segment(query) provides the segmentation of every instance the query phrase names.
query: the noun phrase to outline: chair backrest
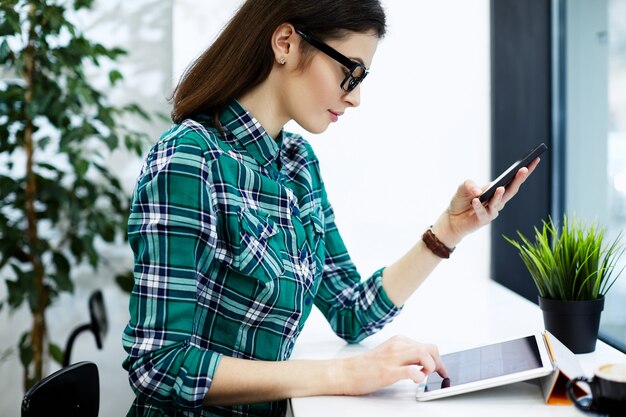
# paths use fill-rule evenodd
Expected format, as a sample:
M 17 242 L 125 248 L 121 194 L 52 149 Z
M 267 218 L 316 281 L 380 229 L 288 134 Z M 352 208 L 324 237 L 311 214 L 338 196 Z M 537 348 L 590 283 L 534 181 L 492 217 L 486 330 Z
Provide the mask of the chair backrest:
M 91 362 L 80 362 L 63 368 L 38 382 L 25 393 L 22 401 L 21 416 L 26 417 L 54 416 L 81 417 L 97 417 L 99 410 L 99 376 L 97 366 Z

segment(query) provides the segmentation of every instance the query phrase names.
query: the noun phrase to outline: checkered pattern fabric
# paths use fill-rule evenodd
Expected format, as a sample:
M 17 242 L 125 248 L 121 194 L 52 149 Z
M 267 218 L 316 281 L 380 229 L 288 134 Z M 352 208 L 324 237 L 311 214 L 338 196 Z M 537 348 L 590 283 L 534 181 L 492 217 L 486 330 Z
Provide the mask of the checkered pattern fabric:
M 149 152 L 134 191 L 128 229 L 129 241 L 135 256 L 135 283 L 129 303 L 130 319 L 123 334 L 123 345 L 129 356 L 123 363 L 137 397 L 128 415 L 171 416 L 254 415 L 283 415 L 286 402 L 277 402 L 229 407 L 204 407 L 202 402 L 209 389 L 222 355 L 245 359 L 279 361 L 288 360 L 313 304 L 321 310 L 337 334 L 349 342 L 357 342 L 380 329 L 400 312 L 388 298 L 381 286 L 382 269 L 363 281 L 350 258 L 335 224 L 333 211 L 327 199 L 315 154 L 308 143 L 298 135 L 282 132 L 278 139 L 271 138 L 254 118 L 234 99 L 220 117 L 225 134 L 220 134 L 209 118 L 199 117 L 173 126 Z

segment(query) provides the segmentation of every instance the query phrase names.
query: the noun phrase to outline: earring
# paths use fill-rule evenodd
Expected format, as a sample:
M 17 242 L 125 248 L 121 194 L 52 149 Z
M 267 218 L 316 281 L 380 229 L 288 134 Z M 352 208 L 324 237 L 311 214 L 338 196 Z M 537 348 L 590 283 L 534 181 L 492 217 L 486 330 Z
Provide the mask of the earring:
M 284 56 L 280 58 L 279 61 L 280 64 L 283 65 L 286 63 L 286 59 Z

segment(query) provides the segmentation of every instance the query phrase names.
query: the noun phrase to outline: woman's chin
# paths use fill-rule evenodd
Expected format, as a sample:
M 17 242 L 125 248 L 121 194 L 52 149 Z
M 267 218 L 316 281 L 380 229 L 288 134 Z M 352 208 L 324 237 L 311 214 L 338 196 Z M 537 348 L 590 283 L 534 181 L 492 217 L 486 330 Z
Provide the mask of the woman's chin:
M 303 129 L 312 134 L 320 134 L 326 131 L 331 123 L 323 123 L 319 122 L 321 123 L 317 123 L 309 124 L 310 123 L 304 124 L 298 123 Z

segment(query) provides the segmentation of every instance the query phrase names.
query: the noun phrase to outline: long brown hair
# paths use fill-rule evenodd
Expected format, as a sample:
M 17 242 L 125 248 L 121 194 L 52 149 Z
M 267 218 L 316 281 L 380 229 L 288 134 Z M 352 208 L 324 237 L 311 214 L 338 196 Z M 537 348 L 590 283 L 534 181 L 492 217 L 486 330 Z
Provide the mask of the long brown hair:
M 271 43 L 272 34 L 280 24 L 288 22 L 322 40 L 340 37 L 347 31 L 362 33 L 372 31 L 380 38 L 384 36 L 386 28 L 385 14 L 379 0 L 247 0 L 241 7 L 212 45 L 187 68 L 173 94 L 172 120 L 176 123 L 200 113 L 211 116 L 217 123 L 217 116 L 225 107 L 229 99 L 238 97 L 265 80 L 271 71 L 274 59 Z M 301 42 L 302 52 L 306 55 L 308 46 L 307 42 Z

